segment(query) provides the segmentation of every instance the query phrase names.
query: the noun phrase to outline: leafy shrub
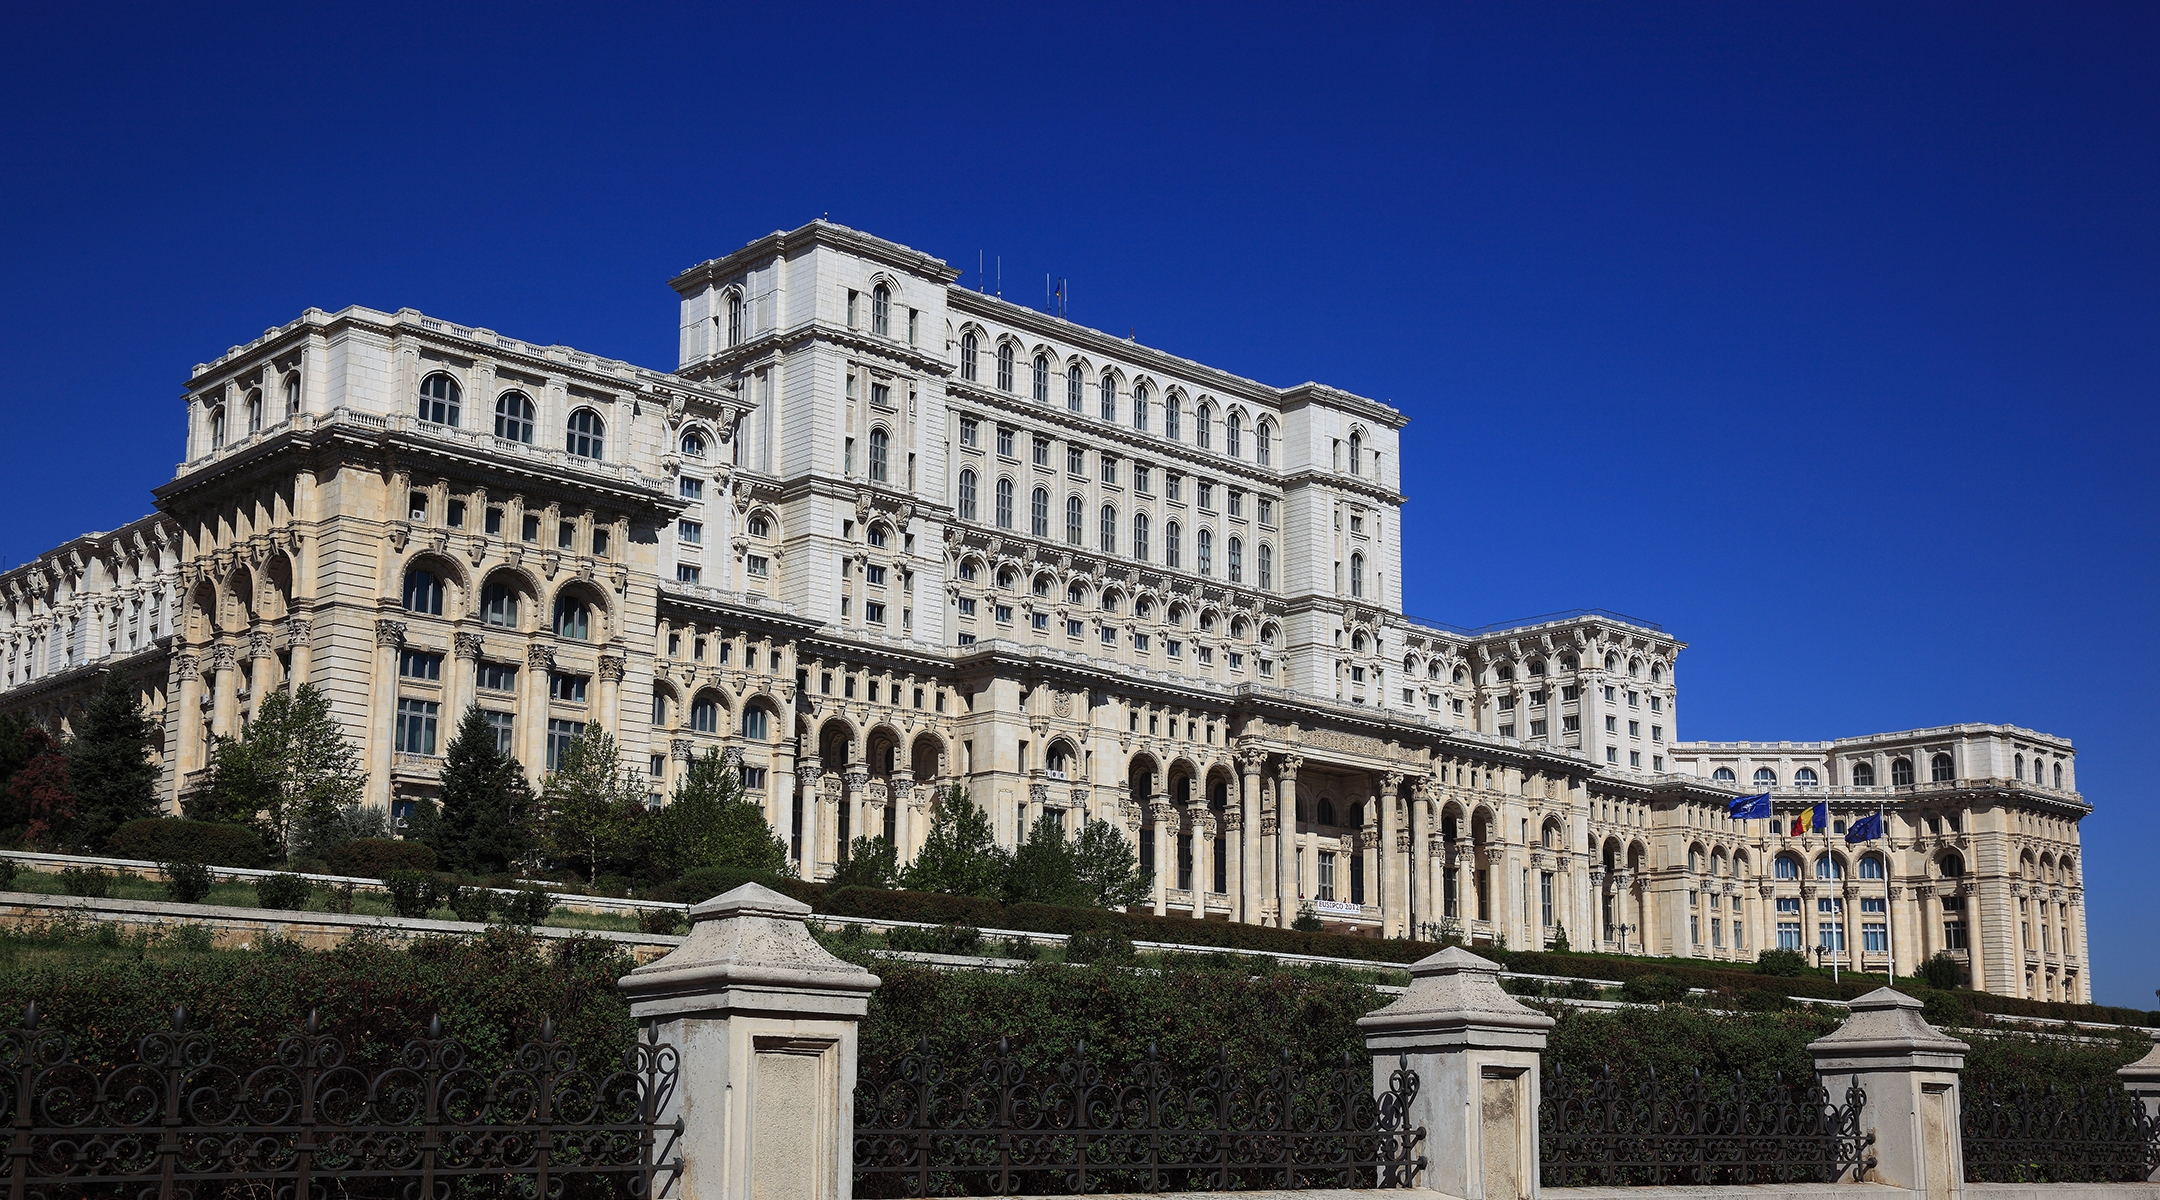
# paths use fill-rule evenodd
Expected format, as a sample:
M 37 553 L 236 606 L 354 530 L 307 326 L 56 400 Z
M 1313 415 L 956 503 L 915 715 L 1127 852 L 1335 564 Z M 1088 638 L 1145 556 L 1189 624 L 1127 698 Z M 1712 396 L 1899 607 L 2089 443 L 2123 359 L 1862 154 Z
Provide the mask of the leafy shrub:
M 1297 931 L 1311 933 L 1322 932 L 1324 925 L 1311 904 L 1308 902 L 1301 905 L 1292 921 L 1292 928 Z
M 491 889 L 483 887 L 452 887 L 446 903 L 458 920 L 475 923 L 486 923 L 495 908 L 496 897 Z
M 1918 969 L 1919 977 L 1935 988 L 1944 989 L 1955 988 L 1963 982 L 1964 974 L 1963 969 L 1957 961 L 1945 951 L 1940 951 L 1923 962 Z
M 637 915 L 638 927 L 641 933 L 660 935 L 675 935 L 684 933 L 688 927 L 687 915 L 683 912 L 672 909 L 639 910 Z
M 1514 995 L 1529 997 L 1544 997 L 1548 991 L 1546 981 L 1540 979 L 1505 976 L 1500 979 L 1502 989 Z
M 1972 1023 L 1972 1015 L 1965 1001 L 1966 997 L 1951 991 L 1929 991 L 1923 997 L 1923 1019 L 1932 1025 L 1939 1027 L 1965 1026 Z
M 1594 1000 L 1599 998 L 1599 988 L 1588 980 L 1584 979 L 1574 979 L 1567 982 L 1565 986 L 1564 993 L 1567 998 L 1581 1000 Z
M 355 885 L 349 882 L 331 886 L 326 892 L 326 911 L 342 914 L 350 914 L 354 911 Z
M 435 852 L 423 843 L 387 838 L 353 838 L 330 849 L 324 857 L 333 873 L 356 877 L 386 879 L 389 871 L 433 872 L 437 865 Z
M 304 908 L 313 890 L 311 882 L 298 874 L 278 873 L 257 879 L 255 889 L 259 905 L 266 909 L 297 911 Z
M 891 949 L 902 951 L 954 955 L 974 955 L 981 949 L 982 933 L 975 927 L 949 924 L 926 929 L 910 927 L 897 927 L 886 932 L 885 941 Z
M 161 869 L 165 877 L 165 888 L 167 896 L 174 901 L 192 904 L 201 902 L 211 892 L 213 880 L 209 868 L 200 862 L 183 861 L 161 863 Z
M 555 905 L 554 897 L 544 889 L 536 887 L 520 887 L 513 890 L 512 894 L 502 899 L 500 911 L 505 921 L 514 925 L 529 927 L 543 924 Z
M 59 874 L 63 890 L 69 895 L 87 898 L 109 898 L 113 877 L 101 868 L 69 866 L 62 869 Z
M 19 870 L 19 865 L 15 860 L 8 858 L 0 858 L 0 891 L 13 890 Z
M 1777 948 L 1763 950 L 1758 956 L 1756 972 L 1763 975 L 1782 977 L 1796 977 L 1802 975 L 1807 967 L 1807 957 L 1798 950 Z
M 1772 988 L 1753 988 L 1734 994 L 1732 1004 L 1741 1010 L 1756 1012 L 1771 1012 L 1795 1009 L 1798 1005 L 1782 992 Z
M 215 949 L 214 933 L 209 927 L 195 924 L 182 924 L 171 930 L 171 940 L 177 949 L 197 953 L 205 953 Z
M 1622 999 L 1634 1003 L 1651 1003 L 1658 1004 L 1676 1002 L 1683 999 L 1688 991 L 1687 985 L 1680 980 L 1664 974 L 1645 974 L 1636 976 L 1624 981 L 1621 993 Z
M 1091 963 L 1124 961 L 1132 959 L 1136 953 L 1133 941 L 1115 929 L 1090 929 L 1073 934 L 1066 943 L 1065 952 L 1066 961 L 1074 963 Z
M 982 926 L 999 926 L 1004 910 L 994 900 L 934 893 L 866 888 L 843 888 L 831 891 L 822 898 L 821 910 L 837 915 L 920 922 L 929 924 L 966 923 Z
M 271 857 L 258 831 L 251 825 L 168 817 L 138 819 L 121 825 L 107 841 L 107 850 L 115 856 L 157 862 L 190 861 L 216 866 L 259 867 L 268 863 Z
M 438 885 L 431 876 L 416 871 L 402 870 L 391 870 L 384 873 L 383 882 L 393 914 L 401 918 L 424 918 L 439 901 Z
M 1042 945 L 1024 937 L 1009 936 L 999 941 L 999 956 L 1027 962 L 1037 961 L 1042 955 Z

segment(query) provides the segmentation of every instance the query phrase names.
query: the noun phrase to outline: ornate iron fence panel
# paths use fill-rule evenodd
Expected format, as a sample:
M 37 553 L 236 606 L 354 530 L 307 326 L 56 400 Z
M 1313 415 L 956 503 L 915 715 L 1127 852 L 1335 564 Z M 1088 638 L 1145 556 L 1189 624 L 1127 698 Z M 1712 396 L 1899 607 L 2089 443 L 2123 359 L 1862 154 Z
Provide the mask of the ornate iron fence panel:
M 1589 1080 L 1574 1078 L 1558 1067 L 1543 1077 L 1539 1111 L 1541 1175 L 1543 1186 L 1799 1183 L 1832 1183 L 1859 1179 L 1868 1167 L 1873 1133 L 1862 1133 L 1859 1118 L 1867 1097 L 1854 1079 L 1838 1105 L 1821 1084 L 1788 1083 L 1780 1073 L 1766 1092 L 1751 1094 L 1738 1072 L 1725 1088 L 1714 1087 L 1697 1072 L 1691 1082 L 1667 1087 L 1652 1070 L 1641 1085 L 1627 1088 L 1607 1068 Z
M 2160 1167 L 2160 1131 L 2140 1102 L 2123 1089 L 2107 1087 L 2061 1094 L 2052 1085 L 2037 1094 L 2022 1086 L 2004 1091 L 1967 1090 L 1962 1097 L 1962 1134 L 1966 1179 L 1971 1182 L 2063 1183 L 2068 1182 L 2141 1182 Z
M 464 1048 L 432 1021 L 427 1035 L 405 1043 L 392 1066 L 373 1070 L 347 1062 L 347 1046 L 320 1030 L 313 1013 L 305 1030 L 283 1040 L 269 1063 L 222 1064 L 208 1035 L 188 1028 L 185 1011 L 176 1009 L 171 1029 L 141 1038 L 134 1062 L 109 1067 L 78 1062 L 64 1033 L 40 1028 L 34 1004 L 20 1029 L 0 1030 L 0 1122 L 9 1131 L 5 1179 L 10 1200 L 38 1197 L 201 1198 L 224 1195 L 307 1200 L 328 1196 L 436 1200 L 454 1195 L 519 1197 L 654 1196 L 680 1171 L 680 1120 L 662 1126 L 656 1119 L 679 1071 L 675 1049 L 648 1038 L 626 1053 L 619 1069 L 601 1076 L 581 1069 L 549 1021 L 503 1070 L 487 1072 L 469 1066 Z
M 1298 1075 L 1287 1052 L 1262 1080 L 1245 1079 L 1231 1067 L 1226 1050 L 1200 1078 L 1180 1079 L 1150 1043 L 1147 1059 L 1125 1070 L 1105 1069 L 1080 1045 L 1049 1074 L 1028 1070 L 1003 1040 L 970 1071 L 951 1071 L 923 1046 L 892 1064 L 864 1064 L 855 1098 L 855 1196 L 1028 1195 L 1329 1187 L 1409 1187 L 1426 1161 L 1417 1151 L 1426 1131 L 1407 1125 L 1419 1080 L 1403 1058 L 1385 1090 L 1374 1095 L 1370 1059 L 1352 1056 L 1317 1080 Z

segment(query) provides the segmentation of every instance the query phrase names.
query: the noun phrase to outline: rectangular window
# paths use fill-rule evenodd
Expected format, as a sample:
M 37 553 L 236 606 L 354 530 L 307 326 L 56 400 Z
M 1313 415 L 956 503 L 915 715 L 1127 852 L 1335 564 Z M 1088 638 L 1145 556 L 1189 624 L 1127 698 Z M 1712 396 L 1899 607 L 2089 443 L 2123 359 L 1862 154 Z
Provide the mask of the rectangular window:
M 1067 473 L 1075 475 L 1081 475 L 1085 473 L 1084 451 L 1080 447 L 1068 446 L 1067 453 Z
M 496 751 L 507 756 L 515 756 L 515 719 L 512 713 L 485 711 L 484 717 L 494 736 Z
M 704 485 L 703 480 L 685 475 L 679 479 L 679 493 L 682 498 L 694 501 L 699 501 L 703 499 Z
M 1099 460 L 1101 481 L 1110 484 L 1116 484 L 1118 479 L 1118 465 L 1119 461 L 1115 456 L 1108 454 L 1101 454 Z
M 958 633 L 957 640 L 957 644 L 961 646 L 970 646 L 976 644 L 976 635 L 966 632 Z
M 1166 639 L 1165 646 L 1166 656 L 1173 658 L 1179 658 L 1182 654 L 1182 641 L 1177 639 Z
M 1580 690 L 1577 685 L 1569 684 L 1562 687 L 1562 702 L 1575 701 L 1579 699 Z
M 1581 719 L 1579 715 L 1567 715 L 1562 717 L 1563 732 L 1579 732 L 1581 727 L 1580 723 Z
M 978 445 L 978 423 L 976 419 L 971 417 L 962 417 L 959 423 L 961 445 L 971 447 Z
M 463 528 L 465 524 L 466 502 L 460 499 L 450 499 L 447 508 L 447 524 L 452 528 Z
M 1069 638 L 1078 639 L 1084 635 L 1084 626 L 1082 621 L 1070 619 L 1066 623 L 1066 633 Z
M 1547 736 L 1547 720 L 1531 720 L 1530 725 L 1530 737 L 1539 738 Z
M 872 624 L 884 624 L 886 620 L 886 604 L 876 601 L 870 601 L 865 604 L 865 615 L 866 621 Z
M 400 652 L 399 673 L 402 677 L 427 681 L 439 681 L 442 656 L 412 649 L 405 649 Z
M 1663 730 L 1661 725 L 1652 725 L 1651 740 L 1655 742 L 1661 742 L 1663 739 Z
M 886 567 L 882 565 L 868 565 L 865 569 L 866 581 L 869 585 L 878 586 L 884 586 L 886 582 Z
M 547 769 L 552 771 L 558 769 L 563 751 L 586 730 L 586 722 L 550 719 L 548 725 L 545 759 Z
M 1036 612 L 1031 615 L 1031 627 L 1039 630 L 1046 630 L 1048 626 L 1049 616 L 1046 612 Z
M 1604 719 L 1606 732 L 1611 733 L 1617 732 L 1617 718 L 1608 714 Z
M 555 702 L 570 704 L 582 704 L 586 703 L 588 676 L 559 672 L 550 672 L 550 699 Z
M 1873 953 L 1882 953 L 1887 951 L 1888 943 L 1886 924 L 1879 922 L 1863 922 L 1863 951 Z
M 702 545 L 702 523 L 685 519 L 678 521 L 678 537 L 681 542 L 694 545 Z
M 491 536 L 498 536 L 502 533 L 503 517 L 503 512 L 501 508 L 492 506 L 487 509 L 484 526 L 486 533 Z
M 1105 625 L 1100 628 L 1099 633 L 1101 642 L 1106 645 L 1115 645 L 1117 640 L 1115 627 Z
M 1165 498 L 1172 502 L 1182 502 L 1182 477 L 1178 474 L 1166 472 L 1165 477 Z
M 687 563 L 678 563 L 677 568 L 678 582 L 690 584 L 700 584 L 702 572 L 700 566 Z
M 1231 518 L 1240 518 L 1243 514 L 1243 498 L 1244 494 L 1240 489 L 1226 489 L 1227 513 Z
M 523 517 L 521 533 L 524 542 L 537 544 L 540 539 L 540 517 L 535 514 L 527 514 Z
M 756 555 L 746 555 L 746 571 L 749 576 L 762 578 L 769 575 L 769 560 L 766 556 Z
M 1136 492 L 1147 493 L 1151 491 L 1151 473 L 1149 468 L 1143 465 L 1135 464 L 1132 470 L 1132 486 Z
M 1273 499 L 1262 497 L 1257 500 L 1257 517 L 1260 524 L 1266 527 L 1272 527 L 1275 522 Z
M 767 786 L 768 769 L 745 764 L 740 767 L 741 784 L 744 789 L 750 791 L 763 791 Z
M 1640 738 L 1640 722 L 1632 720 L 1628 721 L 1628 735 L 1632 738 Z
M 958 599 L 958 611 L 961 616 L 971 618 L 976 615 L 977 605 L 976 599 L 971 597 L 963 597 Z
M 1197 502 L 1200 509 L 1209 510 L 1213 509 L 1213 486 L 1211 482 L 1202 481 L 1197 484 Z
M 1540 883 L 1541 924 L 1548 929 L 1555 924 L 1554 897 L 1554 874 L 1550 872 L 1540 872 Z
M 1000 604 L 995 606 L 995 612 L 994 617 L 997 622 L 1004 624 L 1011 624 L 1014 619 L 1014 609 L 1008 605 Z
M 1038 435 L 1033 438 L 1032 445 L 1032 461 L 1035 466 L 1048 468 L 1050 461 L 1050 439 Z
M 999 456 L 1009 458 L 1014 457 L 1015 452 L 1014 441 L 1014 429 L 1000 425 L 997 430 L 996 437 L 996 452 Z
M 484 690 L 510 692 L 515 690 L 518 670 L 514 665 L 492 662 L 484 660 L 478 663 L 476 675 L 477 688 Z
M 1498 726 L 1497 731 L 1499 736 L 1511 738 L 1515 736 L 1515 726 L 1512 724 L 1503 724 Z
M 1711 947 L 1716 948 L 1723 948 L 1722 927 L 1722 920 L 1718 918 L 1712 918 L 1710 922 L 1711 934 Z
M 1330 902 L 1335 900 L 1336 853 L 1322 850 L 1318 857 L 1318 900 Z
M 871 402 L 873 407 L 883 410 L 888 410 L 892 409 L 891 390 L 889 384 L 873 382 L 871 389 Z
M 558 523 L 558 549 L 570 549 L 574 548 L 576 526 L 574 522 L 565 520 Z
M 439 715 L 439 704 L 435 702 L 401 698 L 398 703 L 395 748 L 398 753 L 432 756 L 436 754 L 436 743 Z

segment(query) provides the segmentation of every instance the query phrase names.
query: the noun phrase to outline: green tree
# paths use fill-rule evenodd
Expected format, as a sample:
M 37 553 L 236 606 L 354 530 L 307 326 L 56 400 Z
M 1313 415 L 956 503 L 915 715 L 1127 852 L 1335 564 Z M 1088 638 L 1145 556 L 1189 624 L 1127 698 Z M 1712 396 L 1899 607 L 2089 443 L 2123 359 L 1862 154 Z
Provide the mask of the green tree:
M 367 780 L 359 754 L 331 713 L 328 698 L 310 683 L 269 693 L 240 739 L 220 737 L 213 753 L 210 783 L 204 793 L 190 808 L 189 815 L 204 819 L 256 823 L 271 842 L 292 857 L 318 856 L 346 825 L 340 814 L 362 802 Z
M 27 820 L 7 798 L 7 786 L 14 776 L 30 759 L 34 753 L 27 737 L 32 724 L 26 715 L 18 712 L 0 715 L 0 835 L 18 834 Z
M 1065 905 L 1085 905 L 1088 900 L 1078 876 L 1072 847 L 1067 841 L 1062 824 L 1051 813 L 1043 812 L 1011 855 L 1003 881 L 1002 900 L 1009 904 L 1032 902 Z
M 499 748 L 496 730 L 476 704 L 468 706 L 448 747 L 441 779 L 441 811 L 422 816 L 423 800 L 417 804 L 407 834 L 433 846 L 441 869 L 480 875 L 507 873 L 533 846 L 534 797 L 521 763 Z
M 32 724 L 23 737 L 29 756 L 6 783 L 7 807 L 23 821 L 25 842 L 42 847 L 57 847 L 75 820 L 75 800 L 68 774 L 68 761 L 64 748 L 43 728 Z
M 921 850 L 902 874 L 903 885 L 909 889 L 995 899 L 1001 889 L 1006 867 L 1006 855 L 995 843 L 988 814 L 972 802 L 965 790 L 955 785 L 940 799 Z
M 667 878 L 676 878 L 688 871 L 703 868 L 734 868 L 780 875 L 792 873 L 787 844 L 773 832 L 762 806 L 744 795 L 739 770 L 729 767 L 716 747 L 693 761 L 673 793 L 670 803 L 648 819 L 647 838 L 654 866 Z
M 856 837 L 851 844 L 845 860 L 828 883 L 832 889 L 853 886 L 893 889 L 898 883 L 897 851 L 892 842 L 880 835 L 873 837 Z
M 583 864 L 588 884 L 597 880 L 601 864 L 616 857 L 634 841 L 645 818 L 645 788 L 633 774 L 621 768 L 618 744 L 605 728 L 594 722 L 560 751 L 556 769 L 544 783 L 541 798 L 544 830 L 556 856 Z
M 1151 898 L 1151 883 L 1138 864 L 1136 848 L 1117 825 L 1106 820 L 1088 819 L 1072 843 L 1072 857 L 1083 903 L 1106 908 L 1121 908 L 1147 903 Z
M 64 834 L 69 843 L 94 850 L 103 849 L 114 830 L 128 821 L 156 815 L 155 791 L 162 768 L 150 755 L 158 731 L 144 711 L 135 684 L 117 673 L 108 673 L 101 688 L 91 697 L 67 747 L 69 780 L 76 799 L 73 827 Z

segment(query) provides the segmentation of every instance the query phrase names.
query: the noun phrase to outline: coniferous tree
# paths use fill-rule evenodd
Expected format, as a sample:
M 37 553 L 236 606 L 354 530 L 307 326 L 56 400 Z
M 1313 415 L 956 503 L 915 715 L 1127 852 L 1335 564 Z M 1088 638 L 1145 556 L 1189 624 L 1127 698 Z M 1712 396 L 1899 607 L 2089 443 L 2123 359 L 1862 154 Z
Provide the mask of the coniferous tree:
M 761 806 L 744 795 L 739 772 L 729 767 L 716 747 L 692 762 L 667 805 L 649 818 L 647 839 L 655 867 L 668 878 L 702 867 L 734 868 L 776 874 L 791 874 L 787 844 L 774 834 Z
M 75 797 L 74 822 L 62 835 L 69 844 L 93 850 L 103 849 L 115 829 L 129 821 L 154 815 L 157 809 L 155 793 L 162 767 L 149 756 L 157 731 L 143 709 L 134 683 L 113 672 L 93 696 L 67 747 L 69 782 Z
M 1046 812 L 1040 815 L 1028 834 L 1012 852 L 1003 883 L 1001 900 L 1009 904 L 1029 902 L 1064 905 L 1083 905 L 1088 902 L 1080 883 L 1071 846 L 1058 819 Z
M 28 733 L 33 725 L 23 713 L 0 714 L 0 841 L 10 844 L 23 833 L 28 817 L 9 795 L 9 785 L 15 775 L 34 756 Z
M 851 843 L 845 860 L 827 884 L 833 889 L 852 886 L 891 889 L 897 885 L 899 876 L 896 847 L 882 835 L 871 837 L 856 837 Z
M 902 874 L 903 885 L 910 889 L 995 899 L 1000 892 L 1006 869 L 1006 854 L 996 845 L 988 814 L 972 802 L 965 790 L 955 785 L 941 798 L 921 850 Z
M 270 842 L 295 857 L 306 857 L 328 847 L 316 845 L 345 828 L 339 814 L 363 799 L 367 779 L 358 753 L 332 715 L 327 697 L 310 683 L 296 689 L 271 691 L 241 738 L 220 737 L 214 750 L 210 785 L 189 809 L 189 815 L 205 819 L 256 823 Z
M 588 884 L 597 880 L 601 864 L 614 858 L 633 842 L 645 818 L 644 787 L 636 777 L 622 768 L 617 743 L 604 727 L 595 722 L 560 751 L 555 771 L 546 778 L 541 797 L 543 828 L 555 856 L 583 865 Z
M 409 821 L 408 836 L 430 842 L 443 869 L 481 875 L 506 873 L 532 849 L 535 800 L 521 764 L 499 747 L 497 733 L 476 703 L 464 712 L 456 734 L 448 746 L 441 781 L 441 810 L 422 819 L 416 804 L 415 818 Z
M 1073 842 L 1071 855 L 1082 903 L 1107 908 L 1128 907 L 1148 902 L 1151 898 L 1151 886 L 1148 875 L 1139 868 L 1136 848 L 1118 826 L 1106 820 L 1088 819 Z

